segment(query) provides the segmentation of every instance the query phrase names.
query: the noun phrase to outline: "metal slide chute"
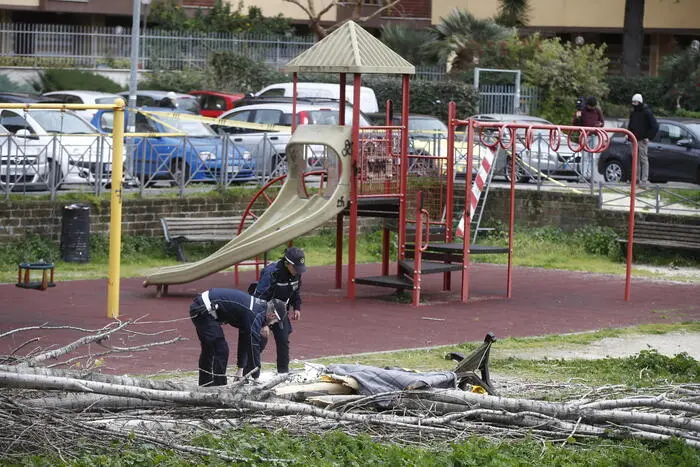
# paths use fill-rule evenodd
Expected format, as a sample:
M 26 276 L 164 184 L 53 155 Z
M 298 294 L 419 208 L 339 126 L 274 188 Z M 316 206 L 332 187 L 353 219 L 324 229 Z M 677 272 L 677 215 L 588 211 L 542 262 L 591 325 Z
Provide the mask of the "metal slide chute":
M 196 262 L 162 268 L 147 276 L 143 286 L 181 284 L 197 280 L 254 257 L 316 229 L 336 217 L 345 207 L 350 195 L 351 139 L 351 127 L 327 125 L 302 125 L 296 129 L 286 148 L 288 174 L 285 182 L 275 200 L 255 222 L 230 242 L 208 257 Z M 304 171 L 307 166 L 306 157 L 310 154 L 317 158 L 321 153 L 328 173 L 327 183 L 318 193 L 307 195 L 304 185 Z

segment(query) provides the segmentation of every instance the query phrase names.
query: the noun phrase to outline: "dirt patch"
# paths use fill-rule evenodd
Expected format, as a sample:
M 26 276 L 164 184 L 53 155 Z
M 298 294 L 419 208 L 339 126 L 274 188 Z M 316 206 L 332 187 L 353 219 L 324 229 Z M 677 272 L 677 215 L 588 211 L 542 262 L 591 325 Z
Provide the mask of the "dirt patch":
M 663 355 L 672 356 L 685 352 L 696 360 L 700 360 L 700 333 L 682 332 L 672 332 L 664 334 L 634 334 L 621 337 L 605 338 L 585 345 L 575 344 L 568 344 L 543 348 L 528 349 L 526 353 L 521 350 L 499 350 L 498 354 L 499 358 L 512 356 L 517 358 L 532 359 L 600 359 L 608 357 L 615 358 L 621 358 L 634 355 L 643 350 L 654 349 Z

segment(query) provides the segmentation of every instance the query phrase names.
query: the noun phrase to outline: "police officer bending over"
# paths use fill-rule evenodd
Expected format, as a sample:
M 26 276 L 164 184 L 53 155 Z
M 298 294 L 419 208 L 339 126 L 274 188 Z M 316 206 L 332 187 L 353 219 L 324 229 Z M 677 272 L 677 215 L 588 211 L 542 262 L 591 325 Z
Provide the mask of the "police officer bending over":
M 237 356 L 239 362 L 245 362 L 243 370 L 246 375 L 257 368 L 252 375 L 256 379 L 260 374 L 261 329 L 279 321 L 281 314 L 286 313 L 285 303 L 275 300 L 266 301 L 255 298 L 245 292 L 235 289 L 213 288 L 196 296 L 190 306 L 189 313 L 196 330 L 201 346 L 199 361 L 199 386 L 218 386 L 227 384 L 226 370 L 229 356 L 229 347 L 222 328 L 222 324 L 228 324 L 239 329 Z
M 297 247 L 289 247 L 285 252 L 283 257 L 277 263 L 272 263 L 263 269 L 258 284 L 251 284 L 250 290 L 254 296 L 264 300 L 277 299 L 286 303 L 285 313 L 280 314 L 280 321 L 270 326 L 275 339 L 277 356 L 277 373 L 287 373 L 289 369 L 289 335 L 292 331 L 292 326 L 290 320 L 300 320 L 302 302 L 300 294 L 301 282 L 301 276 L 306 270 L 304 251 Z

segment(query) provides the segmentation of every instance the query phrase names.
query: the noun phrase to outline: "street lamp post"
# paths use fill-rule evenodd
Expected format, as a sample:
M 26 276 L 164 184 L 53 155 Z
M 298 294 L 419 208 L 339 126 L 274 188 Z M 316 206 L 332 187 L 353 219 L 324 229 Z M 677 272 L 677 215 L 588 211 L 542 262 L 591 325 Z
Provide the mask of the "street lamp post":
M 133 4 L 132 15 L 131 46 L 130 63 L 129 95 L 128 102 L 128 132 L 133 132 L 135 125 L 135 113 L 138 72 L 139 48 L 141 12 L 140 13 L 141 0 L 132 0 Z
M 142 70 L 146 70 L 146 61 L 147 57 L 146 48 L 146 33 L 147 23 L 151 1 L 152 0 L 141 0 L 145 10 L 143 14 L 143 28 L 142 32 L 143 40 L 141 57 L 142 59 Z

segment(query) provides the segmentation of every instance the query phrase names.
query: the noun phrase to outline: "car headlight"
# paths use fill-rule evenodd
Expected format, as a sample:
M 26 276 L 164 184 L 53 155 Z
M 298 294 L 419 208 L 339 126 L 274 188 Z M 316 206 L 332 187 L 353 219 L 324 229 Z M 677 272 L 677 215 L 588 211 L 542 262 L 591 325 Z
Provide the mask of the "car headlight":
M 242 153 L 242 159 L 246 161 L 250 160 L 251 158 L 252 157 L 250 152 L 249 151 L 245 151 L 243 152 Z
M 201 161 L 204 162 L 209 161 L 216 160 L 216 156 L 214 153 L 207 151 L 203 151 L 198 153 L 198 155 Z

